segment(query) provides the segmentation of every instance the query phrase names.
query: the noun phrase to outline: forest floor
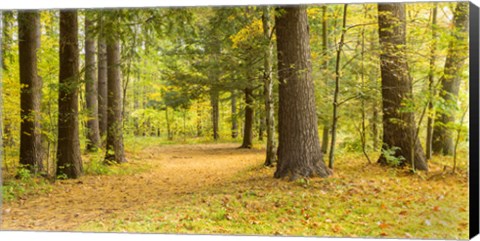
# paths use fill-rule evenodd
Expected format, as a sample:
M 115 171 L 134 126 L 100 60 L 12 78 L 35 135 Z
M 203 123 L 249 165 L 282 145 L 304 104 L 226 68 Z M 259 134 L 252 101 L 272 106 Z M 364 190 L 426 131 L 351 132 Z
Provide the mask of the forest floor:
M 462 239 L 468 239 L 468 179 L 465 169 L 454 175 L 441 172 L 445 166 L 438 163 L 430 163 L 431 173 L 414 175 L 404 170 L 382 167 L 375 164 L 368 165 L 360 154 L 344 154 L 338 156 L 334 175 L 325 179 L 318 178 L 289 182 L 272 178 L 274 169 L 263 167 L 264 151 L 258 148 L 250 150 L 237 149 L 238 144 L 218 144 L 174 145 L 154 145 L 126 153 L 129 163 L 124 165 L 111 167 L 114 171 L 95 175 L 89 174 L 77 180 L 60 180 L 51 185 L 49 191 L 35 193 L 4 203 L 2 207 L 2 229 L 12 230 L 92 231 L 224 234 L 297 235 L 367 237 L 388 237 Z

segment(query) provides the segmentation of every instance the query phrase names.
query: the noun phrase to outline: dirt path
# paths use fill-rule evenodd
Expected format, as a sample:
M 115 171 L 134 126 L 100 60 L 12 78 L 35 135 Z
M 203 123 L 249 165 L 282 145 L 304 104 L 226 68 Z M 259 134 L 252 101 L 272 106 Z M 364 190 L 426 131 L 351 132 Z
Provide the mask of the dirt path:
M 205 144 L 201 145 L 179 145 L 158 147 L 152 147 L 135 154 L 129 161 L 134 165 L 146 165 L 150 167 L 148 171 L 131 175 L 119 175 L 85 176 L 78 180 L 60 181 L 54 184 L 53 189 L 49 194 L 18 201 L 3 205 L 2 212 L 2 229 L 11 230 L 74 230 L 78 226 L 88 221 L 108 219 L 127 212 L 134 213 L 151 208 L 162 208 L 162 204 L 181 198 L 185 198 L 194 193 L 198 193 L 207 188 L 227 182 L 233 178 L 236 174 L 255 165 L 261 164 L 263 160 L 263 151 L 257 150 L 246 150 L 236 149 L 237 144 Z

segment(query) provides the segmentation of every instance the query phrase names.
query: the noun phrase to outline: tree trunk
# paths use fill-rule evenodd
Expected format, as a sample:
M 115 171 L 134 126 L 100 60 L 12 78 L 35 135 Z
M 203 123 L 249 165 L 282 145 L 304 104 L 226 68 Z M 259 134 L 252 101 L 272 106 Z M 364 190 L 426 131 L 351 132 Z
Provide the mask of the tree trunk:
M 328 55 L 328 28 L 327 13 L 328 9 L 327 5 L 323 5 L 325 6 L 322 6 L 322 46 L 323 58 L 326 58 Z M 322 146 L 321 146 L 323 154 L 327 154 L 328 150 L 329 135 L 330 129 L 330 125 L 326 119 L 324 123 L 322 137 Z M 326 74 L 328 70 L 328 62 L 327 60 L 323 60 L 322 67 Z M 325 78 L 325 86 L 328 86 L 328 79 L 330 78 Z M 327 87 L 325 87 L 326 92 L 326 96 L 328 96 L 329 92 Z
M 196 107 L 197 115 L 197 120 L 196 118 L 197 126 L 197 137 L 201 137 L 203 134 L 202 117 L 202 112 L 199 105 L 197 103 L 197 109 Z
M 254 120 L 253 99 L 253 89 L 249 87 L 248 87 L 244 89 L 245 99 L 245 114 L 244 131 L 243 140 L 242 144 L 240 148 L 252 148 L 253 146 L 253 124 Z
M 23 86 L 20 93 L 21 111 L 20 146 L 20 165 L 35 174 L 43 169 L 41 149 L 40 111 L 41 79 L 38 75 L 37 70 L 37 51 L 39 47 L 40 31 L 40 14 L 36 11 L 20 11 L 18 14 L 19 56 L 20 78 L 20 82 Z
M 89 116 L 87 123 L 87 150 L 92 151 L 97 150 L 100 146 L 100 138 L 98 116 L 98 100 L 96 71 L 95 48 L 95 42 L 91 32 L 93 27 L 94 27 L 92 21 L 88 15 L 91 14 L 87 12 L 85 18 L 85 87 L 85 96 L 87 109 Z
M 418 140 L 414 139 L 416 128 L 414 113 L 411 111 L 403 110 L 403 104 L 407 101 L 411 101 L 412 95 L 412 83 L 409 72 L 405 50 L 406 40 L 405 5 L 402 3 L 394 3 L 390 4 L 378 4 L 379 35 L 382 53 L 380 57 L 381 63 L 382 94 L 383 110 L 383 150 L 398 147 L 393 155 L 399 158 L 402 156 L 404 160 L 400 160 L 400 164 L 404 165 L 413 163 L 414 168 L 420 170 L 428 170 L 428 168 L 422 146 Z M 383 151 L 378 162 L 384 164 L 388 164 Z
M 265 126 L 265 118 L 261 115 L 261 111 L 259 111 L 257 112 L 258 120 L 258 139 L 259 141 L 263 141 Z
M 77 10 L 62 10 L 60 13 L 60 71 L 59 99 L 58 134 L 57 160 L 57 165 L 56 176 L 62 176 L 65 178 L 79 178 L 83 173 L 83 168 L 80 150 L 78 116 L 78 92 L 80 84 L 79 77 L 79 60 L 78 33 Z
M 433 96 L 435 95 L 434 84 L 434 80 L 435 64 L 436 56 L 435 56 L 437 40 L 437 13 L 438 5 L 436 2 L 432 11 L 432 41 L 430 55 L 430 65 L 428 77 L 429 89 L 428 115 L 427 126 L 426 149 L 426 157 L 428 161 L 431 158 L 432 154 L 431 150 L 432 146 L 433 128 L 433 117 L 434 113 L 433 100 Z
M 231 135 L 233 139 L 236 139 L 238 136 L 238 130 L 237 111 L 237 107 L 236 94 L 234 89 L 231 93 L 231 118 L 232 124 Z
M 348 4 L 345 4 L 344 7 L 342 31 L 341 37 L 337 51 L 336 61 L 335 78 L 335 86 L 333 102 L 332 128 L 331 126 L 332 136 L 330 145 L 329 158 L 329 168 L 333 169 L 335 149 L 336 139 L 336 135 L 338 119 L 338 109 L 339 105 L 338 100 L 339 91 L 340 71 L 340 59 L 345 37 L 346 30 L 347 8 Z
M 213 138 L 214 140 L 218 140 L 219 138 L 219 94 L 218 90 L 212 89 L 211 89 L 210 93 L 210 97 L 212 110 L 211 114 L 212 116 L 213 134 Z
M 461 81 L 461 75 L 465 61 L 468 56 L 468 12 L 469 7 L 467 2 L 458 2 L 455 10 L 453 23 L 454 29 L 451 36 L 444 68 L 444 74 L 440 80 L 441 88 L 440 97 L 447 107 L 447 110 L 440 111 L 435 120 L 432 142 L 432 150 L 434 154 L 453 155 L 454 144 L 453 141 L 452 130 L 448 126 L 449 123 L 454 123 L 459 89 Z
M 272 68 L 273 64 L 273 56 L 274 44 L 272 40 L 273 32 L 273 21 L 271 13 L 272 8 L 268 6 L 263 8 L 263 17 L 262 17 L 264 33 L 264 38 L 267 43 L 267 47 L 264 54 L 264 96 L 265 100 L 266 122 L 267 142 L 266 147 L 266 159 L 264 165 L 267 166 L 272 166 L 276 161 L 275 127 L 274 106 L 273 88 L 274 84 L 273 77 L 273 72 Z
M 279 132 L 278 163 L 274 178 L 281 178 L 287 177 L 293 180 L 303 177 L 307 178 L 314 176 L 326 177 L 331 173 L 322 160 L 322 154 L 319 141 L 315 100 L 314 85 L 311 75 L 310 48 L 309 43 L 308 21 L 305 6 L 293 6 L 279 8 L 276 17 L 276 26 L 279 86 Z
M 98 70 L 98 117 L 100 136 L 103 137 L 106 135 L 107 129 L 107 122 L 108 110 L 107 112 L 108 100 L 107 66 L 106 45 L 104 35 L 102 20 L 101 19 L 99 23 L 100 27 L 100 32 L 98 38 L 98 42 L 97 46 L 98 48 L 97 52 Z
M 113 38 L 109 39 L 107 42 L 107 71 L 108 75 L 107 79 L 108 85 L 108 96 L 107 100 L 108 104 L 107 125 L 107 140 L 105 162 L 123 163 L 126 162 L 124 153 L 123 132 L 123 127 L 122 107 L 123 103 L 122 98 L 121 62 L 120 49 L 120 43 L 117 36 L 118 32 L 114 30 Z
M 0 41 L 2 54 L 0 58 L 2 58 L 1 63 L 1 68 L 3 69 L 4 73 L 8 70 L 9 66 L 8 67 L 5 61 L 6 57 L 11 54 L 11 45 L 13 37 L 11 32 L 12 30 L 14 17 L 12 11 L 3 11 L 2 14 L 2 41 Z M 4 147 L 9 146 L 9 147 L 14 145 L 14 141 L 12 133 L 12 128 L 11 124 L 12 122 L 8 115 L 3 115 L 4 120 L 3 124 L 0 128 L 4 127 L 3 128 L 3 132 L 2 139 Z M 4 97 L 3 95 L 0 97 Z M 7 95 L 4 96 L 7 97 Z
M 165 115 L 167 127 L 167 139 L 169 140 L 173 140 L 173 134 L 171 130 L 170 123 L 169 113 L 168 110 L 168 105 L 165 110 Z

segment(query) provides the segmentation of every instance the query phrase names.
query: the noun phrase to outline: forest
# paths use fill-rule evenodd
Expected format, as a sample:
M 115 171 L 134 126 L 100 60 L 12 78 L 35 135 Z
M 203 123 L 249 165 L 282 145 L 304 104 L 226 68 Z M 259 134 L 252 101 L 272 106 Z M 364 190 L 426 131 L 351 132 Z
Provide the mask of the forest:
M 1 11 L 1 59 L 0 112 L 2 191 L 1 229 L 18 230 L 272 235 L 310 236 L 468 239 L 468 92 L 468 2 L 337 4 L 259 6 Z

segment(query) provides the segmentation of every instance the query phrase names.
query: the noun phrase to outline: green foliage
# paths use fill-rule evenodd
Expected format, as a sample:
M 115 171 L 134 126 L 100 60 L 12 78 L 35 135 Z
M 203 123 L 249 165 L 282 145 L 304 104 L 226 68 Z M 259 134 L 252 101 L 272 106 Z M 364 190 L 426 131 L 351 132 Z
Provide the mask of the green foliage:
M 398 156 L 397 153 L 400 149 L 400 147 L 393 146 L 391 147 L 382 148 L 382 154 L 386 161 L 387 165 L 394 167 L 397 167 L 401 165 L 405 159 L 403 156 Z
M 52 188 L 51 184 L 43 178 L 36 177 L 31 174 L 29 170 L 23 168 L 19 168 L 17 172 L 17 179 L 10 179 L 3 182 L 1 187 L 2 191 L 2 195 L 3 201 L 8 202 L 14 201 L 20 198 L 25 198 L 30 195 L 35 195 L 44 194 L 50 192 Z

